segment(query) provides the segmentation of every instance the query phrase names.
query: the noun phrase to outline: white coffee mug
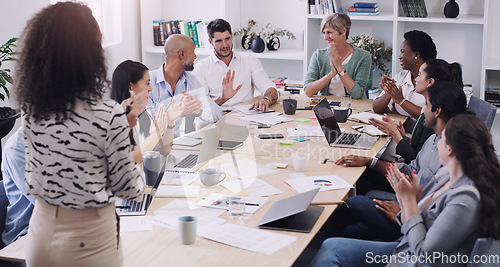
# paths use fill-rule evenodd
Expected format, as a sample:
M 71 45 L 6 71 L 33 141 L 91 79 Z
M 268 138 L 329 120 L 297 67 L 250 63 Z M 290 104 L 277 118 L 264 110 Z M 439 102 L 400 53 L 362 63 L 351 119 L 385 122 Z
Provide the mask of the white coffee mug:
M 212 186 L 217 184 L 221 182 L 226 178 L 226 174 L 217 169 L 212 168 L 208 168 L 199 171 L 200 180 L 204 186 Z M 219 177 L 223 174 L 224 175 L 222 179 Z
M 179 236 L 182 244 L 187 245 L 189 245 L 195 242 L 196 237 L 197 233 L 197 221 L 195 217 L 191 216 L 183 216 L 178 219 L 179 227 Z
M 293 166 L 295 171 L 300 172 L 304 172 L 308 170 L 309 166 L 309 156 L 307 152 L 296 152 L 293 156 Z

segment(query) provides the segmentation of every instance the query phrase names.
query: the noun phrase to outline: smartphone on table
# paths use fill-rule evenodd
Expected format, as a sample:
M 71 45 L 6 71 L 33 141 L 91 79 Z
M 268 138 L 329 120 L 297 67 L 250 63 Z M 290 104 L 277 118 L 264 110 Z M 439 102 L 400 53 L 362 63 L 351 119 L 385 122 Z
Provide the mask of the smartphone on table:
M 278 139 L 283 138 L 285 137 L 281 134 L 262 134 L 258 136 L 261 139 Z

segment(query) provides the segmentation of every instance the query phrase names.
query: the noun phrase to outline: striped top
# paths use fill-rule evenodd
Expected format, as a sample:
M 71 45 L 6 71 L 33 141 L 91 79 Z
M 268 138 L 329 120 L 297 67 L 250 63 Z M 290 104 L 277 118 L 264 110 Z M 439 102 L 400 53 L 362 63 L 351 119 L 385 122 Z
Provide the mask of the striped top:
M 78 98 L 68 120 L 57 122 L 53 117 L 35 122 L 32 118 L 23 117 L 23 130 L 25 138 L 27 192 L 43 200 L 48 204 L 76 209 L 105 206 L 114 201 L 116 196 L 125 199 L 138 197 L 142 194 L 144 183 L 139 172 L 135 167 L 132 157 L 130 141 L 128 136 L 130 129 L 122 107 L 112 99 L 94 100 Z

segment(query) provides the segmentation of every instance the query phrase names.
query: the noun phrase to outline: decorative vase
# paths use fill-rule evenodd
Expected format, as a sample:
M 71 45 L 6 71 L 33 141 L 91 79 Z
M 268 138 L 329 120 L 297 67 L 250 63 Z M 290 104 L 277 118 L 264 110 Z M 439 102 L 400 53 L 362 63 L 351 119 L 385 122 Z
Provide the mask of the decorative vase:
M 243 49 L 251 49 L 251 40 L 250 42 L 246 42 L 246 41 L 248 37 L 248 35 L 243 35 L 241 41 L 241 45 Z
M 455 2 L 455 0 L 450 0 L 449 2 L 445 4 L 444 11 L 444 13 L 445 17 L 450 18 L 456 18 L 459 14 L 459 7 L 458 3 Z
M 267 42 L 267 46 L 268 50 L 274 51 L 272 50 L 278 50 L 280 47 L 280 41 L 278 37 L 278 36 L 273 35 Z
M 252 40 L 251 46 L 251 50 L 255 53 L 262 53 L 265 49 L 265 43 L 263 39 L 259 36 L 255 36 Z

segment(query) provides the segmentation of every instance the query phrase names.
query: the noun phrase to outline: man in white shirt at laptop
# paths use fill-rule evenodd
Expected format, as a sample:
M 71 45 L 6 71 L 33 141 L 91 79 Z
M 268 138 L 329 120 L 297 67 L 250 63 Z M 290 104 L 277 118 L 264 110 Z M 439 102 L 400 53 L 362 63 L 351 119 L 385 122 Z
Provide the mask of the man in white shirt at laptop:
M 274 84 L 269 78 L 265 72 L 260 61 L 251 54 L 246 54 L 234 53 L 233 48 L 233 36 L 230 24 L 226 21 L 222 19 L 217 19 L 212 21 L 208 24 L 207 29 L 210 44 L 214 47 L 214 53 L 197 63 L 193 72 L 205 88 L 210 97 L 220 106 L 227 107 L 226 109 L 236 105 L 243 104 L 254 97 L 254 88 L 264 95 L 262 99 L 257 100 L 250 109 L 256 109 L 264 111 L 277 102 L 278 94 Z

